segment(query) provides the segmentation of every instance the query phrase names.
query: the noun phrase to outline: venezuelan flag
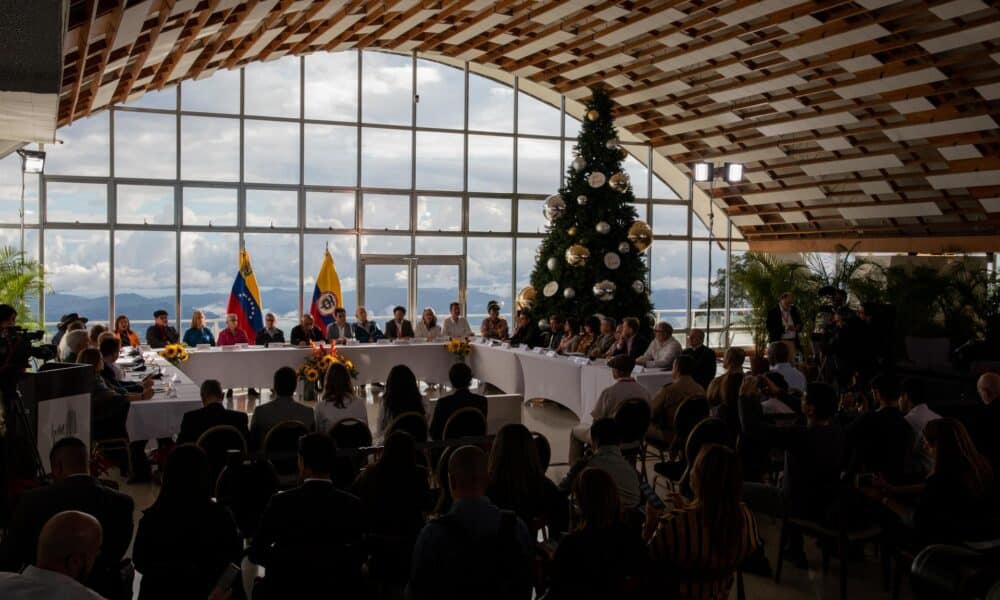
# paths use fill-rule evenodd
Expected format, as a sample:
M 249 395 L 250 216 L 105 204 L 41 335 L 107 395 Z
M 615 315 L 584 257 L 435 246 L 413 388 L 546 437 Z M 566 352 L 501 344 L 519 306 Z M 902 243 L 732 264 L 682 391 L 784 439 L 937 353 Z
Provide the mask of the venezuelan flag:
M 249 253 L 242 248 L 239 258 L 239 269 L 234 281 L 227 305 L 227 312 L 237 315 L 239 322 L 239 326 L 246 334 L 251 344 L 255 342 L 255 335 L 263 326 L 260 295 L 254 272 L 252 268 Z
M 342 305 L 341 286 L 332 256 L 327 248 L 316 282 L 310 310 L 316 326 L 325 333 L 327 326 L 334 321 L 334 309 Z

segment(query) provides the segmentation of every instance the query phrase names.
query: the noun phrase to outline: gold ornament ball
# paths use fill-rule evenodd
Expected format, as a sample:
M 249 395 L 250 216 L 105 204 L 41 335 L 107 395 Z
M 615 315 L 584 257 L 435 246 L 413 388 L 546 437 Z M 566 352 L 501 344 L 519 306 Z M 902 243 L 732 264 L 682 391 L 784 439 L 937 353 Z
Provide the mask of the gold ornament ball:
M 571 236 L 576 236 L 577 232 L 577 228 L 575 226 L 571 226 L 567 231 L 568 235 Z
M 526 286 L 519 291 L 517 296 L 516 303 L 518 309 L 525 310 L 531 310 L 533 307 L 537 297 L 537 293 L 533 286 Z
M 628 157 L 628 153 L 626 149 L 622 147 L 618 147 L 618 155 L 619 159 L 624 160 Z
M 592 109 L 587 112 L 586 116 L 589 121 L 593 122 L 597 121 L 600 117 L 599 113 L 596 109 Z
M 590 256 L 590 251 L 584 246 L 580 244 L 574 244 L 567 249 L 565 255 L 566 262 L 573 267 L 578 267 L 584 265 Z
M 642 221 L 635 221 L 630 227 L 628 231 L 627 238 L 640 254 L 650 247 L 652 240 L 652 231 L 648 224 Z
M 623 172 L 619 172 L 612 175 L 607 183 L 615 192 L 624 193 L 628 189 L 630 182 L 627 174 Z

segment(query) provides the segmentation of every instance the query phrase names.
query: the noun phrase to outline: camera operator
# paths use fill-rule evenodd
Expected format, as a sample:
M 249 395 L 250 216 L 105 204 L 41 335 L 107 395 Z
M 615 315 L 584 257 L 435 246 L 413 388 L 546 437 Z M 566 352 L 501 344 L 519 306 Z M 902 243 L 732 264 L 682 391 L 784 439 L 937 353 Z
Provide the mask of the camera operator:
M 44 332 L 40 331 L 29 332 L 16 325 L 17 313 L 13 307 L 7 304 L 0 304 L 0 390 L 4 398 L 4 408 L 9 410 L 12 399 L 11 395 L 17 391 L 17 384 L 28 363 L 29 358 L 34 357 L 47 360 L 53 358 L 52 346 L 45 345 L 35 346 L 31 343 L 42 339 Z

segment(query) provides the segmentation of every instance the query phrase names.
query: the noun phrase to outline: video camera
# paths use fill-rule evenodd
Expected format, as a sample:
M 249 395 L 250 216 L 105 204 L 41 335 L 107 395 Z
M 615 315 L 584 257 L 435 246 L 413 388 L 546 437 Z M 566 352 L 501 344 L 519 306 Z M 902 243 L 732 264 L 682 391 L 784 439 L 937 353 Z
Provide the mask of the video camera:
M 14 327 L 12 330 L 12 334 L 26 341 L 32 342 L 37 341 L 43 341 L 46 332 L 42 330 L 28 330 L 21 327 Z

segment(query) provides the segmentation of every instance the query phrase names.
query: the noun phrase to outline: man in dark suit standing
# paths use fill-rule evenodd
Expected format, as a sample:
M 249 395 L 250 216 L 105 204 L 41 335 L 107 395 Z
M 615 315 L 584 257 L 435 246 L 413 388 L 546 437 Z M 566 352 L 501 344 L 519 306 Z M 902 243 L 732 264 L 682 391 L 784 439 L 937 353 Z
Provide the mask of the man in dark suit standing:
M 791 342 L 797 346 L 802 326 L 802 321 L 798 311 L 794 304 L 794 296 L 789 292 L 785 292 L 780 295 L 778 305 L 769 311 L 766 320 L 766 325 L 769 343 L 774 342 Z
M 438 398 L 429 429 L 429 433 L 432 439 L 441 440 L 447 420 L 458 410 L 468 407 L 477 408 L 486 418 L 488 407 L 487 400 L 484 396 L 472 393 L 469 389 L 473 375 L 470 367 L 464 363 L 456 363 L 449 369 L 449 377 L 451 384 L 455 391 L 450 395 Z
M 86 445 L 78 438 L 66 437 L 56 442 L 50 452 L 53 484 L 27 492 L 18 500 L 9 528 L 9 533 L 4 545 L 4 569 L 20 570 L 22 566 L 35 564 L 39 535 L 46 522 L 60 512 L 73 510 L 86 513 L 97 519 L 103 530 L 103 539 L 98 557 L 86 583 L 92 589 L 109 598 L 118 598 L 117 589 L 120 585 L 119 565 L 131 541 L 134 527 L 133 515 L 134 503 L 129 496 L 104 486 L 89 474 L 89 457 Z
M 404 318 L 407 310 L 402 306 L 396 306 L 393 310 L 394 319 L 387 322 L 385 332 L 385 337 L 389 339 L 406 338 L 413 338 L 415 334 L 411 322 Z
M 169 320 L 167 311 L 162 309 L 154 311 L 154 324 L 147 329 L 146 336 L 146 340 L 148 345 L 153 348 L 163 348 L 169 344 L 175 344 L 179 342 L 179 335 L 176 329 L 169 325 Z
M 184 414 L 178 439 L 178 443 L 196 443 L 202 434 L 209 429 L 218 425 L 229 425 L 235 427 L 243 436 L 245 440 L 249 439 L 248 420 L 246 413 L 226 409 L 222 403 L 223 393 L 220 383 L 216 380 L 207 380 L 202 383 L 200 390 L 203 408 L 190 411 Z
M 273 495 L 264 513 L 258 532 L 249 549 L 249 560 L 266 568 L 266 576 L 254 591 L 254 597 L 278 598 L 327 596 L 334 589 L 339 597 L 349 598 L 361 596 L 362 566 L 365 556 L 362 542 L 367 523 L 361 502 L 357 497 L 334 486 L 330 476 L 336 459 L 336 448 L 331 438 L 323 433 L 311 433 L 299 439 L 299 472 L 302 483 L 299 487 Z

